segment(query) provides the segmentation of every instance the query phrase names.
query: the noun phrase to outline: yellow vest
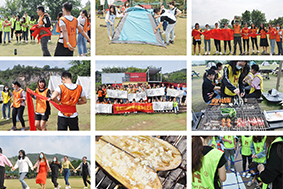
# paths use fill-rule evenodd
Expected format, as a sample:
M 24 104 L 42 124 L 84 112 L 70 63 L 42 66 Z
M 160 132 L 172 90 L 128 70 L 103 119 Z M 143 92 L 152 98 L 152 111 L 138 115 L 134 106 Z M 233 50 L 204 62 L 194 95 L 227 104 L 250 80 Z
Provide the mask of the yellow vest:
M 263 91 L 263 79 L 261 75 L 259 74 L 255 76 L 254 75 L 254 79 L 256 77 L 258 77 L 260 80 L 261 94 Z M 250 94 L 254 92 L 255 90 L 255 89 L 253 86 L 250 91 Z
M 225 66 L 228 68 L 229 72 L 228 79 L 230 80 L 231 84 L 233 84 L 237 89 L 238 87 L 237 88 L 238 85 L 240 76 L 242 72 L 242 69 L 237 71 L 236 70 L 236 75 L 233 74 L 233 72 L 232 68 L 229 64 Z M 230 91 L 225 85 L 224 92 L 225 94 L 229 96 L 235 96 L 236 94 L 232 91 Z
M 3 103 L 6 104 L 9 102 L 9 98 L 11 97 L 10 91 L 6 92 L 2 91 Z M 12 102 L 12 99 L 10 99 L 10 102 Z

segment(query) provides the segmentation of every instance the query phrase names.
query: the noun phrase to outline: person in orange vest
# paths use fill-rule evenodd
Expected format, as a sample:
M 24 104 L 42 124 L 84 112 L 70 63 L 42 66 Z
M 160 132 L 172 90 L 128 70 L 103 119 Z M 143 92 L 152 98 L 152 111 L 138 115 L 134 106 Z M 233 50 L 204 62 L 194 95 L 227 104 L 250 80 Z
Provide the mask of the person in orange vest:
M 98 97 L 99 102 L 103 102 L 104 89 L 103 91 L 101 87 L 102 86 L 99 86 L 97 91 Z
M 44 7 L 40 5 L 40 6 L 37 7 L 37 13 L 39 17 L 38 22 L 38 24 L 37 29 L 38 27 L 41 31 L 39 35 L 40 38 L 41 36 L 40 43 L 41 41 L 41 48 L 43 52 L 43 56 L 51 56 L 50 53 L 48 49 L 48 45 L 47 45 L 51 34 L 52 33 L 47 31 L 50 30 L 51 25 L 51 21 L 50 17 L 45 11 Z M 44 37 L 41 37 L 42 35 Z
M 200 56 L 201 54 L 201 47 L 200 49 L 201 43 L 201 35 L 203 34 L 199 33 L 202 31 L 199 27 L 199 24 L 197 23 L 196 22 L 195 27 L 193 30 L 194 33 L 194 31 L 199 32 L 197 35 L 193 37 L 194 52 L 194 55 L 196 55 L 196 44 L 198 44 L 199 54 Z
M 87 41 L 85 37 L 83 36 L 81 32 L 80 31 L 78 35 L 77 44 L 78 48 L 79 56 L 86 56 L 87 52 Z M 80 24 L 83 28 L 84 32 L 87 33 L 88 23 L 88 19 L 89 19 L 88 17 L 87 10 L 83 9 L 85 10 L 82 10 L 79 17 L 78 16 L 78 20 Z
M 271 25 L 270 23 L 268 24 L 269 30 L 268 28 L 269 35 L 269 39 L 271 48 L 271 52 L 270 55 L 275 55 L 275 36 L 276 28 L 275 30 L 274 25 Z
M 275 36 L 278 49 L 278 54 L 276 55 L 283 55 L 282 48 L 282 32 L 281 25 L 279 24 L 277 24 L 276 30 L 276 34 Z
M 46 131 L 46 122 L 48 121 L 51 110 L 49 102 L 42 99 L 38 99 L 34 96 L 32 96 L 36 101 L 35 120 L 35 125 L 38 130 L 42 131 Z M 46 88 L 46 84 L 45 79 L 41 78 L 43 79 L 39 79 L 37 83 L 37 87 L 35 91 L 34 91 L 35 93 L 49 98 L 51 95 L 50 89 Z
M 92 42 L 91 41 L 89 37 L 85 32 L 80 24 L 76 18 L 71 15 L 72 5 L 72 3 L 68 2 L 67 2 L 63 4 L 63 15 L 60 19 L 59 25 L 62 31 L 62 33 L 60 36 L 56 47 L 54 56 L 73 56 L 74 51 L 77 44 L 76 33 L 78 27 L 79 32 L 90 42 Z
M 243 40 L 243 45 L 244 51 L 243 55 L 244 54 L 246 53 L 246 47 L 247 45 L 247 55 L 249 55 L 249 40 L 250 28 L 249 30 L 248 25 L 249 24 L 245 23 L 245 27 L 243 28 L 241 32 L 243 37 L 242 36 Z
M 221 48 L 221 41 L 219 40 L 214 39 L 214 43 L 216 48 L 216 54 L 215 52 L 216 56 L 219 52 L 220 55 L 222 55 Z M 215 23 L 215 28 L 212 30 L 220 30 L 219 26 L 218 28 L 218 23 Z
M 257 50 L 257 53 L 259 53 L 258 45 L 257 40 L 257 36 L 252 36 L 251 39 L 252 43 L 253 53 L 253 55 L 255 50 L 254 46 L 256 46 Z M 254 23 L 252 23 L 250 31 L 252 32 L 250 33 L 256 35 L 257 33 L 257 28 Z
M 241 20 L 241 24 L 240 25 L 239 20 L 236 20 L 236 18 L 234 18 L 231 23 L 232 26 L 234 31 L 233 38 L 234 36 L 234 51 L 233 55 L 236 55 L 237 44 L 239 44 L 240 55 L 242 55 L 242 51 L 241 36 L 241 25 L 243 24 Z M 239 19 L 241 19 L 240 17 Z
M 265 28 L 262 22 L 261 24 L 258 32 L 260 35 L 260 47 L 261 47 L 263 48 L 262 55 L 267 54 L 267 47 L 269 46 L 268 43 L 266 33 L 267 33 L 266 26 Z
M 25 91 L 22 89 L 20 84 L 18 81 L 14 81 L 12 84 L 13 90 L 14 88 L 13 95 L 13 102 L 11 106 L 12 109 L 13 107 L 12 113 L 13 127 L 11 128 L 11 132 L 12 131 L 16 130 L 16 122 L 17 115 L 21 123 L 22 127 L 21 131 L 25 131 L 25 122 L 23 118 L 23 115 L 26 103 L 25 104 L 26 96 Z
M 75 84 L 72 83 L 72 75 L 69 71 L 64 71 L 61 76 L 62 82 L 63 84 L 59 85 L 52 94 L 50 100 L 51 100 L 57 103 L 61 103 L 63 105 L 73 106 L 86 104 L 87 100 L 86 95 L 81 85 Z M 66 131 L 69 126 L 69 130 L 79 130 L 78 121 L 78 114 L 77 112 L 73 113 L 67 113 L 59 111 L 58 114 L 58 123 L 57 121 L 58 130 L 64 130 Z M 60 101 L 56 98 L 60 96 Z
M 204 36 L 205 50 L 205 55 L 210 55 L 211 47 L 211 42 L 209 37 L 205 36 Z M 205 32 L 210 30 L 209 25 L 207 24 L 205 25 L 206 29 L 204 29 Z M 208 53 L 207 50 L 207 43 L 208 45 Z
M 225 50 L 224 54 L 226 54 L 227 45 L 228 43 L 229 49 L 230 52 L 228 53 L 229 54 L 227 55 L 232 54 L 231 44 L 231 40 L 224 40 L 224 52 Z M 229 37 L 229 33 L 227 32 L 224 33 L 224 31 L 230 30 L 228 27 L 228 23 L 225 23 L 223 30 L 223 34 L 228 37 Z

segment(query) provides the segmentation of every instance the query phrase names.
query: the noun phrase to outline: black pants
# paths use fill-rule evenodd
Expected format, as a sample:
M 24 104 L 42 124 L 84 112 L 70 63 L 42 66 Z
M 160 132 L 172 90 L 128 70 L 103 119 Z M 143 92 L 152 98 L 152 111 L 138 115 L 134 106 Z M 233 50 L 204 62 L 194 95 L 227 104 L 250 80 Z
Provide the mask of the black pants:
M 87 183 L 90 185 L 91 185 L 91 182 L 89 181 L 87 177 L 89 175 L 86 174 L 82 174 L 83 181 L 86 188 L 88 186 Z
M 249 52 L 249 39 L 243 39 L 243 43 L 244 51 L 246 51 L 246 45 L 247 47 L 247 52 Z
M 282 40 L 279 41 L 281 42 L 275 42 L 277 43 L 278 51 L 278 55 L 282 54 L 281 55 L 283 54 L 282 51 Z
M 4 32 L 0 31 L 0 45 L 2 42 L 2 33 Z
M 247 160 L 248 158 L 248 163 L 249 165 L 252 161 L 252 157 L 251 159 L 252 156 L 251 155 L 249 156 L 242 155 L 242 160 L 243 160 L 242 164 L 243 168 L 243 171 L 247 171 L 246 170 L 247 165 L 246 167 Z
M 58 177 L 52 176 L 51 181 L 52 179 L 52 183 L 53 183 L 55 188 L 57 188 L 58 185 L 57 178 Z
M 57 121 L 58 130 L 64 131 L 68 131 L 67 130 L 69 126 L 69 130 L 79 130 L 78 123 L 78 117 L 73 118 L 69 118 L 58 116 L 58 123 Z
M 23 114 L 24 112 L 25 106 L 21 106 L 18 108 L 13 107 L 12 114 L 13 127 L 14 126 L 16 126 L 16 118 L 18 114 L 18 117 L 22 125 L 22 127 L 25 127 L 25 123 L 23 118 Z
M 231 48 L 231 41 L 224 41 L 224 50 L 226 53 L 227 45 L 228 43 L 230 53 L 232 51 Z
M 72 51 L 67 48 L 65 48 L 63 44 L 58 42 L 56 47 L 54 56 L 73 56 L 73 51 Z
M 90 30 L 87 32 L 90 39 L 91 39 L 91 30 Z
M 4 187 L 4 181 L 5 177 L 4 179 L 5 173 L 5 167 L 1 166 L 0 167 L 0 189 L 3 189 L 7 187 Z
M 12 40 L 14 33 L 14 29 L 11 29 L 11 40 Z
M 260 98 L 261 96 L 261 90 L 255 90 L 253 93 L 245 95 L 245 98 Z
M 257 50 L 258 50 L 257 38 L 251 38 L 252 43 L 252 47 L 254 51 L 255 50 L 254 45 L 256 46 Z
M 239 43 L 240 53 L 242 53 L 242 48 L 241 41 L 241 37 L 234 37 L 234 54 L 236 54 L 237 43 L 238 45 Z
M 214 43 L 216 48 L 216 51 L 221 52 L 221 49 L 220 40 L 218 40 L 214 39 Z

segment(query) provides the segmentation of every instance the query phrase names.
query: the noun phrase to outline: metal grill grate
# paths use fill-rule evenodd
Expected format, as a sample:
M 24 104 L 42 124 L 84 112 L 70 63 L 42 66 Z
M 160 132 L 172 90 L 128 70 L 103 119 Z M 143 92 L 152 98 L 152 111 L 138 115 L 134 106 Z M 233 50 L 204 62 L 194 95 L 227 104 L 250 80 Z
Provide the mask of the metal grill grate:
M 167 171 L 161 171 L 157 172 L 158 175 L 160 179 L 163 189 L 186 189 L 187 185 L 186 175 L 187 169 L 187 137 L 185 136 L 155 136 L 157 137 L 164 140 L 168 142 L 174 146 L 179 150 L 182 155 L 182 163 L 176 169 Z M 95 175 L 96 183 L 96 188 L 99 189 L 126 189 L 125 187 L 120 184 L 120 183 L 104 170 L 96 163 Z M 99 137 L 95 138 L 98 140 Z

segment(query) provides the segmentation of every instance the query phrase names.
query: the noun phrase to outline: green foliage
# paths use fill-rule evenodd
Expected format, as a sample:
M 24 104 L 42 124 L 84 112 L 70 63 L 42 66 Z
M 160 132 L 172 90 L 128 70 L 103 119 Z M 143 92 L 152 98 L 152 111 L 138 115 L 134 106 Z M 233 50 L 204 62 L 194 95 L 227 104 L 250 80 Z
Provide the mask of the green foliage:
M 163 77 L 162 81 L 164 82 L 179 83 L 186 83 L 187 77 L 187 69 L 184 69 L 177 71 L 169 73 L 169 74 L 164 74 Z M 167 75 L 168 77 L 169 78 L 164 77 L 164 75 Z
M 279 24 L 282 26 L 283 26 L 283 17 L 280 17 L 276 18 L 274 20 L 270 20 L 269 23 L 276 25 Z
M 220 28 L 224 28 L 224 25 L 227 23 L 229 27 L 229 19 L 224 18 L 222 19 L 221 19 L 218 21 L 220 26 Z
M 243 22 L 243 24 L 247 23 L 249 27 L 251 24 L 251 15 L 250 11 L 246 10 L 243 14 L 242 12 L 242 17 L 241 18 Z
M 68 64 L 74 65 L 68 70 L 72 73 L 73 80 L 71 80 L 75 83 L 77 79 L 77 76 L 90 76 L 91 65 L 89 64 L 91 64 L 89 60 L 84 60 L 82 61 L 76 60 L 72 61 Z
M 251 22 L 255 24 L 257 28 L 259 28 L 261 23 L 266 23 L 266 20 L 265 13 L 260 12 L 262 11 L 257 10 L 253 10 L 251 14 Z
M 37 87 L 37 83 L 33 83 L 30 85 L 26 87 L 30 88 L 31 90 L 35 90 Z

